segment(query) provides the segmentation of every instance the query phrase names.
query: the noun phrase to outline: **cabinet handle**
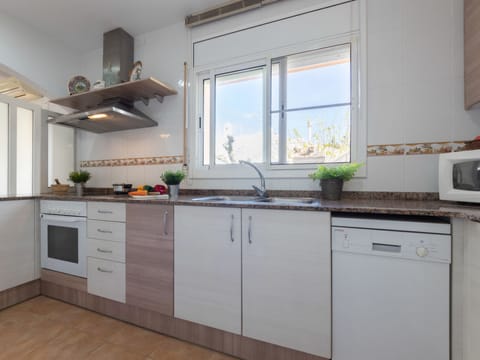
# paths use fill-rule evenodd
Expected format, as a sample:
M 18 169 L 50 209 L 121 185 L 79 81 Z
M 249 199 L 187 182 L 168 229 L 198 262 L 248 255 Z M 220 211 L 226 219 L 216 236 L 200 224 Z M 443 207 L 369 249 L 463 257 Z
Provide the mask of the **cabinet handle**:
M 248 234 L 248 243 L 251 244 L 252 244 L 252 216 L 249 216 Z
M 104 253 L 113 253 L 113 251 L 111 250 L 107 250 L 99 248 L 97 248 L 97 252 Z
M 98 213 L 103 214 L 113 214 L 113 211 L 103 210 L 97 210 Z
M 234 216 L 232 213 L 231 217 L 230 232 L 230 236 L 231 242 L 234 242 Z
M 106 273 L 113 273 L 113 270 L 109 270 L 99 267 L 97 267 L 97 269 L 99 272 Z
M 168 234 L 167 224 L 168 216 L 168 211 L 165 211 L 163 217 L 163 221 L 164 235 L 167 236 Z
M 106 230 L 104 230 L 99 228 L 98 227 L 97 232 L 104 233 L 112 234 L 112 231 Z

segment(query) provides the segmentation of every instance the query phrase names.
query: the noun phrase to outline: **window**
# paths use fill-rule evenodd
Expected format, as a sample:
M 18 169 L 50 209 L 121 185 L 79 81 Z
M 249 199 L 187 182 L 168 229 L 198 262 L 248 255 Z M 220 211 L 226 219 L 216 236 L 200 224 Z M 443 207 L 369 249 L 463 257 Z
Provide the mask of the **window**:
M 263 161 L 263 132 L 265 101 L 264 102 L 265 66 L 215 75 L 215 87 L 214 91 L 215 97 L 214 114 L 215 124 L 213 128 L 211 118 L 209 101 L 204 100 L 204 112 L 203 116 L 205 120 L 204 145 L 204 164 L 229 164 L 236 163 L 240 160 L 250 160 L 258 163 Z M 210 100 L 212 90 L 208 78 L 204 82 L 204 99 Z
M 247 160 L 272 169 L 311 169 L 318 164 L 327 163 L 351 162 L 352 103 L 352 94 L 354 90 L 352 72 L 352 42 L 339 44 L 268 59 L 227 68 L 222 68 L 200 73 L 198 79 L 200 85 L 199 98 L 200 107 L 199 126 L 199 141 L 201 145 L 201 166 L 211 168 L 238 163 L 239 160 Z
M 0 196 L 13 195 L 30 195 L 39 190 L 40 144 L 40 126 L 41 110 L 39 107 L 32 104 L 5 96 L 0 96 Z
M 248 175 L 238 161 L 245 160 L 255 162 L 268 178 L 304 178 L 319 164 L 330 164 L 366 160 L 366 82 L 361 80 L 366 78 L 366 42 L 362 32 L 366 23 L 366 2 L 352 1 L 325 6 L 294 16 L 280 17 L 276 20 L 225 33 L 221 25 L 212 31 L 192 30 L 192 37 L 195 93 L 191 104 L 195 109 L 195 126 L 189 125 L 190 150 L 189 159 L 193 178 L 242 178 Z M 365 176 L 364 166 L 359 176 Z
M 270 143 L 271 145 L 270 164 L 292 164 L 350 162 L 350 117 L 351 97 L 350 44 L 336 46 L 282 57 L 272 60 L 271 71 L 271 105 L 270 109 L 271 129 Z

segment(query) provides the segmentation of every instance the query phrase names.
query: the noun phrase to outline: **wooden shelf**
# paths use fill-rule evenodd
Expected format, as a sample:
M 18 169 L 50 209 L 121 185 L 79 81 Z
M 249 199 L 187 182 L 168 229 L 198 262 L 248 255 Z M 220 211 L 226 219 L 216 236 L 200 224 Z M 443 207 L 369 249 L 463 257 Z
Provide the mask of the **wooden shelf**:
M 133 102 L 141 100 L 145 101 L 149 99 L 156 98 L 162 101 L 163 97 L 177 94 L 177 91 L 169 86 L 153 78 L 144 79 L 133 81 L 111 86 L 107 88 L 98 89 L 61 98 L 51 100 L 51 102 L 60 105 L 69 107 L 81 111 L 93 108 L 110 99 L 120 98 L 129 102 Z

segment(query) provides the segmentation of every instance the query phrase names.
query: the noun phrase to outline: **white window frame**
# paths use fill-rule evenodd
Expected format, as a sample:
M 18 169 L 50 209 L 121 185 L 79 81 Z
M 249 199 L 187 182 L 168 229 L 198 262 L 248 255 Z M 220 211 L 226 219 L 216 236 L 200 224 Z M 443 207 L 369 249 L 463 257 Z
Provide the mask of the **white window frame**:
M 194 141 L 190 147 L 195 152 L 189 155 L 193 179 L 230 178 L 252 178 L 251 174 L 241 164 L 215 165 L 213 160 L 214 138 L 211 133 L 211 143 L 210 166 L 203 166 L 203 134 L 204 128 L 199 129 L 199 119 L 203 117 L 203 81 L 208 78 L 211 80 L 211 126 L 214 130 L 215 94 L 215 75 L 242 70 L 258 66 L 265 66 L 266 72 L 264 128 L 264 135 L 263 164 L 257 164 L 267 178 L 306 178 L 319 164 L 270 164 L 271 146 L 270 137 L 271 120 L 270 116 L 271 98 L 271 63 L 273 59 L 298 53 L 320 49 L 342 44 L 351 43 L 351 150 L 350 157 L 352 162 L 366 162 L 366 121 L 363 110 L 366 105 L 366 96 L 360 97 L 360 93 L 364 86 L 364 61 L 362 61 L 363 47 L 358 31 L 349 34 L 291 46 L 273 50 L 254 56 L 238 59 L 234 62 L 210 65 L 202 68 L 194 68 L 194 100 L 195 118 L 192 137 Z M 358 172 L 357 177 L 365 176 L 367 170 L 363 166 Z M 336 164 L 324 164 L 329 167 Z
M 17 108 L 22 108 L 31 110 L 33 114 L 32 141 L 32 195 L 40 193 L 41 159 L 41 136 L 42 130 L 41 126 L 42 112 L 41 107 L 33 103 L 20 100 L 4 95 L 0 95 L 0 102 L 8 104 L 8 166 L 7 171 L 8 173 L 7 196 L 17 196 L 17 191 L 16 187 L 17 181 L 17 170 L 16 166 L 17 154 Z

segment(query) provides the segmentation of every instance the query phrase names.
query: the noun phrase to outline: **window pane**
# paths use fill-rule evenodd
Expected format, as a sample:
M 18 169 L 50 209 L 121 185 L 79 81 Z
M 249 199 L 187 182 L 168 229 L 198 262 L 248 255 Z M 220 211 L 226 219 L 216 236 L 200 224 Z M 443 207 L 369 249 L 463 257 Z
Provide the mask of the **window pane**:
M 286 163 L 290 164 L 321 163 L 346 162 L 350 162 L 350 106 L 342 106 L 338 107 L 308 110 L 286 112 Z M 280 148 L 278 139 L 278 133 L 280 126 L 279 116 L 272 116 L 272 164 L 285 163 L 278 160 L 281 156 Z
M 5 196 L 8 192 L 8 111 L 9 109 L 8 104 L 0 102 L 0 196 Z
M 272 63 L 271 70 L 271 109 L 272 111 L 276 111 L 280 110 L 280 93 L 279 80 L 280 64 L 281 63 L 277 62 L 276 63 Z
M 32 194 L 33 188 L 33 140 L 33 111 L 19 107 L 17 110 L 17 160 L 16 158 L 17 176 L 16 187 L 18 195 L 27 195 Z
M 62 183 L 67 183 L 68 179 L 68 174 L 75 168 L 74 159 L 74 129 L 60 125 L 48 124 L 48 185 L 54 184 L 54 179 L 58 179 Z
M 264 67 L 217 76 L 215 86 L 215 164 L 227 164 L 236 163 L 240 160 L 246 160 L 254 162 L 263 162 L 263 140 L 264 98 L 264 82 L 265 76 Z
M 290 109 L 300 108 L 323 105 L 349 103 L 351 94 L 350 81 L 350 44 L 346 44 L 338 46 L 307 52 L 286 57 L 287 65 L 286 93 L 285 108 Z
M 211 98 L 210 93 L 211 95 L 210 79 L 205 79 L 203 83 L 203 132 L 204 136 L 203 141 L 203 165 L 210 165 L 210 143 L 211 139 L 210 135 L 211 127 L 211 109 L 210 111 Z

